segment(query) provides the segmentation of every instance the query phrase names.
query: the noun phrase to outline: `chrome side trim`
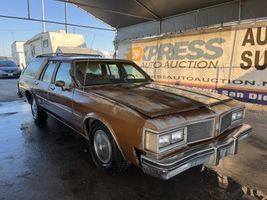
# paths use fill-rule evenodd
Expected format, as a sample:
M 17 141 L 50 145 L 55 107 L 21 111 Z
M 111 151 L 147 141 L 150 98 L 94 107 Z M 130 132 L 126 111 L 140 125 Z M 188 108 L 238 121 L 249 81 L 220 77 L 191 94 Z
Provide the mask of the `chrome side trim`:
M 61 122 L 62 123 L 76 132 L 86 139 L 88 140 L 88 137 L 87 136 L 83 134 L 79 131 L 74 128 L 66 123 L 67 122 L 62 121 L 62 120 L 51 113 L 45 110 L 45 111 L 48 115 Z
M 86 126 L 85 121 L 89 118 L 93 118 L 100 121 L 101 122 L 107 127 L 112 135 L 113 138 L 115 142 L 123 157 L 125 159 L 124 153 L 123 152 L 116 137 L 116 135 L 114 131 L 110 125 L 108 124 L 106 120 L 105 120 L 101 117 L 95 113 L 89 113 L 84 117 L 83 122 L 84 126 Z M 87 134 L 88 136 L 88 133 Z M 88 137 L 89 139 L 89 136 Z
M 62 106 L 58 105 L 55 103 L 45 98 L 38 95 L 35 96 L 55 106 L 66 111 L 70 113 L 73 113 L 72 110 L 69 110 L 65 108 Z
M 83 116 L 77 113 L 78 112 L 73 112 L 74 115 L 82 119 L 83 117 Z
M 35 96 L 46 101 L 49 101 L 45 98 L 40 96 L 41 95 L 35 94 Z
M 57 107 L 70 113 L 74 113 L 73 112 L 72 110 L 69 110 L 65 108 L 62 106 L 58 105 L 55 103 L 49 100 L 47 100 L 47 102 Z

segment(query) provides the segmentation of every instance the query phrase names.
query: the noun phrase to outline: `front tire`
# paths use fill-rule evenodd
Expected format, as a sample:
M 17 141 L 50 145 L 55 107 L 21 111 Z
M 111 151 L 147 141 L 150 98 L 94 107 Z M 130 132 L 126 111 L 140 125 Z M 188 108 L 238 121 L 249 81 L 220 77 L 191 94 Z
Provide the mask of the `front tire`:
M 40 124 L 44 124 L 46 121 L 47 117 L 46 113 L 42 110 L 40 108 L 36 101 L 37 100 L 33 97 L 32 96 L 31 107 L 32 115 L 35 123 Z
M 94 162 L 98 169 L 108 174 L 113 175 L 118 174 L 126 170 L 129 166 L 129 162 L 124 159 L 113 138 L 110 132 L 107 127 L 102 124 L 102 123 L 98 121 L 94 123 L 93 124 L 91 130 L 89 134 L 89 146 L 91 154 L 92 157 Z

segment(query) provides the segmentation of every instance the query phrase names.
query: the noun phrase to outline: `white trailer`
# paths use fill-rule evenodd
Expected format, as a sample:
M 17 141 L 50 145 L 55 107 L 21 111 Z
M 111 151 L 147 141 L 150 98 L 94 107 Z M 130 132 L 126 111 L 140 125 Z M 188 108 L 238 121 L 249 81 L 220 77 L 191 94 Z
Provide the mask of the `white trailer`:
M 24 43 L 26 42 L 22 41 L 14 41 L 11 46 L 12 54 L 13 59 L 16 64 L 22 69 L 26 66 L 25 60 L 24 47 Z
M 37 56 L 42 54 L 55 53 L 57 52 L 58 47 L 67 47 L 76 48 L 74 47 L 81 48 L 86 48 L 86 44 L 83 35 L 79 34 L 74 34 L 66 33 L 62 31 L 58 32 L 47 32 L 39 33 L 29 40 L 25 42 L 24 46 L 26 62 L 27 63 Z

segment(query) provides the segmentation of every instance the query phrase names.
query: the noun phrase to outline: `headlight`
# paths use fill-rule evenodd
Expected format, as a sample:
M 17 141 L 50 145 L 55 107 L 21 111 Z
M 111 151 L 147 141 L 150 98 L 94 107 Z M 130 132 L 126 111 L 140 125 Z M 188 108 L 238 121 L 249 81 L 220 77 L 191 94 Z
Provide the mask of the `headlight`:
M 244 111 L 245 110 L 239 110 L 241 111 L 236 111 L 232 113 L 232 122 L 242 119 L 243 119 Z
M 186 141 L 186 128 L 183 128 L 167 133 L 160 134 L 154 133 L 150 131 L 145 131 L 145 148 L 148 150 L 158 153 L 162 151 L 167 150 L 174 147 L 178 146 L 185 143 Z
M 170 134 L 166 134 L 166 135 L 159 136 L 159 143 L 158 141 L 159 145 L 159 149 L 160 148 L 170 145 L 172 140 L 171 139 L 171 135 Z
M 176 143 L 181 141 L 184 140 L 184 129 L 180 130 L 179 130 L 171 134 L 172 138 L 172 143 Z

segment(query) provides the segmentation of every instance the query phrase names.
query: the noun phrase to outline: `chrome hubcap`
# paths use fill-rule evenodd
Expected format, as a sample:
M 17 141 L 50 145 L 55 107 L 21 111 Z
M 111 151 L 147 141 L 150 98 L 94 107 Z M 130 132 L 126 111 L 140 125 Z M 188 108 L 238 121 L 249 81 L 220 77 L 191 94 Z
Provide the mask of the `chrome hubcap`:
M 100 161 L 106 164 L 107 163 L 111 160 L 112 149 L 111 148 L 111 144 L 109 140 L 107 135 L 106 134 L 103 130 L 97 130 L 94 136 L 94 149 L 96 154 Z
M 32 114 L 34 119 L 36 119 L 37 115 L 37 105 L 35 99 L 33 99 L 31 107 L 32 109 Z

